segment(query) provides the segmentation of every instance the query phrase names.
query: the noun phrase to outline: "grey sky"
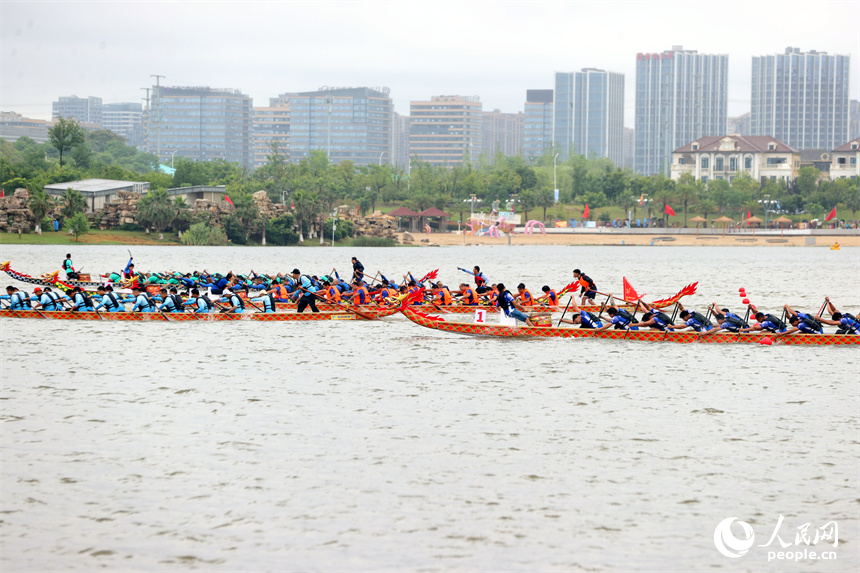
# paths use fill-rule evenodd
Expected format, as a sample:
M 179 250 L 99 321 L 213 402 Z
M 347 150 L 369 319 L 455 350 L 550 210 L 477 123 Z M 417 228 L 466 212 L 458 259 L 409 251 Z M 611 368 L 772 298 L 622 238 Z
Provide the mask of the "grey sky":
M 256 106 L 268 105 L 268 98 L 284 92 L 314 90 L 322 86 L 389 86 L 398 113 L 409 114 L 409 102 L 443 94 L 480 95 L 485 110 L 521 111 L 527 89 L 553 88 L 553 72 L 594 67 L 625 73 L 625 125 L 633 126 L 636 52 L 660 52 L 676 44 L 705 53 L 729 54 L 729 116 L 749 111 L 751 56 L 782 53 L 787 46 L 851 55 L 851 99 L 860 98 L 860 1 L 835 2 L 711 2 L 471 2 L 467 1 L 399 2 L 15 2 L 0 0 L 0 109 L 43 119 L 50 118 L 52 100 L 68 95 L 103 97 L 104 102 L 137 101 L 145 94 L 140 88 L 155 83 L 150 74 L 165 74 L 164 84 L 237 88 L 252 96 Z

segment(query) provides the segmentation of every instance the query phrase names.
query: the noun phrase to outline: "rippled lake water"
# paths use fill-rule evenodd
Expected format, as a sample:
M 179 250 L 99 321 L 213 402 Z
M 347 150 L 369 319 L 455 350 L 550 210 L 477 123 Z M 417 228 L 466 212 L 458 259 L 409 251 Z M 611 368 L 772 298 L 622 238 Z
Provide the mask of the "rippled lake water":
M 2 394 L 0 567 L 5 571 L 69 570 L 550 571 L 608 570 L 855 571 L 860 567 L 860 380 L 859 348 L 656 344 L 602 340 L 500 340 L 439 333 L 393 317 L 380 321 L 281 323 L 168 323 L 76 322 L 0 319 Z M 372 272 L 422 274 L 436 268 L 449 286 L 468 278 L 456 268 L 480 265 L 493 281 L 560 286 L 570 282 L 572 268 L 581 267 L 603 290 L 621 293 L 622 275 L 650 299 L 671 295 L 687 283 L 700 280 L 699 293 L 686 302 L 701 310 L 712 301 L 738 308 L 740 286 L 759 307 L 817 310 L 825 293 L 843 310 L 860 311 L 860 251 L 853 249 L 622 247 L 496 247 L 416 249 L 196 248 L 132 247 L 139 270 L 194 269 L 246 272 L 349 270 L 353 254 Z M 794 545 L 799 526 L 838 522 L 838 547 L 821 543 L 809 549 L 832 549 L 836 561 L 767 561 L 778 540 L 764 548 L 782 514 L 781 539 Z M 67 248 L 6 245 L 0 253 L 18 271 L 35 274 L 59 267 Z M 714 546 L 716 524 L 733 516 L 752 525 L 756 543 L 743 558 L 725 558 Z M 125 266 L 126 247 L 72 247 L 75 264 L 93 273 Z

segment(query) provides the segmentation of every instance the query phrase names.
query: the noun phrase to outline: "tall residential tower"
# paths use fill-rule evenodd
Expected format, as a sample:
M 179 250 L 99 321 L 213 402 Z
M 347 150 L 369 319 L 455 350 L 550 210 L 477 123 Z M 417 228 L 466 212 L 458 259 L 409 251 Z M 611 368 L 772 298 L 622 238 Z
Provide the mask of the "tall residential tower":
M 849 141 L 849 55 L 829 55 L 825 52 L 801 52 L 798 48 L 788 47 L 784 54 L 756 57 L 752 58 L 751 119 L 751 130 L 753 135 L 764 135 L 773 137 L 797 149 L 824 149 L 831 150 Z
M 623 74 L 592 68 L 586 68 L 578 72 L 555 74 L 554 127 L 553 142 L 563 158 L 574 153 L 591 157 L 607 157 L 620 167 L 623 161 L 623 135 L 624 79 Z
M 522 151 L 525 157 L 531 161 L 536 159 L 552 147 L 553 95 L 553 89 L 544 89 L 540 90 L 526 90 L 526 101 L 524 105 L 524 113 Z
M 723 135 L 726 129 L 727 117 L 728 56 L 699 54 L 694 50 L 684 50 L 682 46 L 674 47 L 661 53 L 637 53 L 637 67 L 635 102 L 635 169 L 639 174 L 649 175 L 659 173 L 669 176 L 673 151 L 703 136 Z
M 412 101 L 410 105 L 410 155 L 433 165 L 443 165 L 451 167 L 462 164 L 466 156 L 472 161 L 476 160 L 482 152 L 482 104 L 477 96 L 454 96 L 432 96 L 430 101 Z

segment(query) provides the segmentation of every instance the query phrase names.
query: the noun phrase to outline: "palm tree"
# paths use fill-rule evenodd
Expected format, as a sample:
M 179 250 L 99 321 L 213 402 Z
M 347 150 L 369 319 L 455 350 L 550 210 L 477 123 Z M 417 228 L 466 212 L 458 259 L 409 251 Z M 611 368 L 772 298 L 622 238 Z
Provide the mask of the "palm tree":
M 175 216 L 175 206 L 171 201 L 168 192 L 163 189 L 151 191 L 138 202 L 138 218 L 140 223 L 147 227 L 151 227 L 160 233 L 171 224 Z
M 37 190 L 32 194 L 28 205 L 36 220 L 36 230 L 37 234 L 41 234 L 41 223 L 47 213 L 53 210 L 55 203 L 44 190 Z
M 60 201 L 63 206 L 61 212 L 66 219 L 71 219 L 76 213 L 83 212 L 86 208 L 86 201 L 80 192 L 69 187 L 63 194 Z
M 303 229 L 304 221 L 310 223 L 319 210 L 319 202 L 317 193 L 313 191 L 299 190 L 293 194 L 293 202 L 295 206 L 295 210 L 299 233 L 299 242 L 304 242 Z M 311 232 L 309 228 L 309 236 Z
M 687 221 L 688 205 L 698 200 L 701 187 L 701 181 L 696 181 L 692 174 L 688 173 L 682 174 L 675 187 L 675 198 L 683 203 L 684 213 L 684 227 L 687 228 Z

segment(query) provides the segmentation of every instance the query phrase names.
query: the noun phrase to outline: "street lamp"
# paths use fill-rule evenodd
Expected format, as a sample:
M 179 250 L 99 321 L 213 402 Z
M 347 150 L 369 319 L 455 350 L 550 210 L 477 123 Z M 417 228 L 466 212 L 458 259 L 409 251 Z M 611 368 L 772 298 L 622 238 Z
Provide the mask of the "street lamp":
M 378 164 L 381 166 L 382 164 L 382 159 L 385 152 L 384 151 L 380 153 L 379 158 Z
M 336 221 L 337 219 L 337 210 L 336 208 L 333 212 L 332 216 L 333 220 L 332 225 L 332 241 L 331 246 L 334 246 L 335 240 Z
M 764 209 L 765 219 L 765 228 L 767 228 L 768 220 L 768 207 L 778 202 L 775 200 L 771 200 L 769 194 L 765 194 L 763 200 L 757 201 L 762 205 Z
M 556 161 L 560 153 L 556 153 L 553 159 L 554 181 L 554 192 L 556 196 L 556 201 L 558 201 L 558 196 L 557 198 L 558 193 L 557 176 L 557 161 Z
M 175 153 L 179 151 L 178 148 L 171 153 L 171 169 L 175 171 L 174 162 L 174 157 Z
M 648 209 L 648 204 L 650 200 L 648 197 L 648 194 L 642 194 L 642 200 L 644 215 L 645 226 L 649 228 Z

